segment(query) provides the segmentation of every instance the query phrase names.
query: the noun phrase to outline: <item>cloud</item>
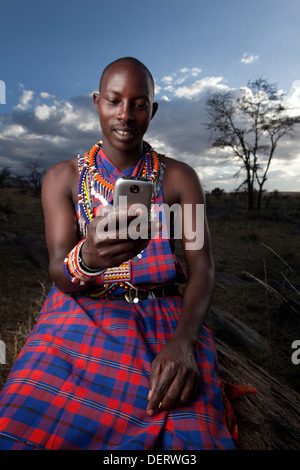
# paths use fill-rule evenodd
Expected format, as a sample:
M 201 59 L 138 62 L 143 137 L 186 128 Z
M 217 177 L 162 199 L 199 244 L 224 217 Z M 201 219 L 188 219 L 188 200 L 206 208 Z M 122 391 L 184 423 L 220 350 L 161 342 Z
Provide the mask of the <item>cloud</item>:
M 195 80 L 201 73 L 203 69 L 196 67 L 191 68 L 183 67 L 179 70 L 171 75 L 167 75 L 158 80 L 155 81 L 156 85 L 156 97 L 159 97 L 160 93 L 164 94 L 159 98 L 168 101 L 175 98 L 181 98 L 190 100 L 193 99 L 200 99 L 201 95 L 209 89 L 227 89 L 226 85 L 222 84 L 223 77 L 206 77 Z
M 69 159 L 86 150 L 101 137 L 99 122 L 93 103 L 91 95 L 80 96 L 67 101 L 58 99 L 44 91 L 39 96 L 30 90 L 25 90 L 22 86 L 19 102 L 10 115 L 0 115 L 0 139 L 1 149 L 0 158 L 1 166 L 9 166 L 13 171 L 18 172 L 26 166 L 34 163 L 39 155 L 39 162 L 43 167 L 48 168 L 53 164 L 63 160 Z
M 173 81 L 173 77 L 171 76 L 166 76 L 162 78 L 161 81 L 162 82 L 168 84 L 172 83 Z
M 199 75 L 202 71 L 202 69 L 195 67 L 192 68 L 184 67 L 179 70 L 181 71 L 176 72 L 171 75 L 164 76 L 158 81 L 162 82 L 160 87 L 156 82 L 157 90 L 175 91 L 178 86 L 185 82 L 189 79 L 193 79 Z
M 148 132 L 147 138 L 159 152 L 164 153 L 176 159 L 184 161 L 192 165 L 197 171 L 204 183 L 204 187 L 209 190 L 217 186 L 222 187 L 226 190 L 232 190 L 240 184 L 232 177 L 240 166 L 235 160 L 225 160 L 225 153 L 218 149 L 211 149 L 209 141 L 209 136 L 204 124 L 207 119 L 206 114 L 205 103 L 207 96 L 207 92 L 222 91 L 231 91 L 237 94 L 243 87 L 236 89 L 230 89 L 222 77 L 206 77 L 186 80 L 185 85 L 179 85 L 180 72 L 173 76 L 172 81 L 168 80 L 169 85 L 161 90 L 159 97 L 159 108 Z M 289 187 L 293 190 L 299 189 L 295 171 L 300 162 L 300 141 L 296 138 L 282 139 L 279 143 L 274 160 L 282 169 L 288 162 L 293 163 L 288 165 L 291 169 L 290 173 L 285 172 L 286 179 L 279 178 L 273 181 L 270 176 L 267 182 L 266 188 L 283 190 Z M 295 81 L 285 99 L 284 103 L 289 109 L 289 114 L 295 113 L 300 114 L 300 81 Z M 188 69 L 181 69 L 181 73 L 186 73 Z
M 300 80 L 297 80 L 292 83 L 291 89 L 289 93 L 284 99 L 284 104 L 289 111 L 289 115 L 295 116 L 300 114 Z
M 56 110 L 55 106 L 50 107 L 45 104 L 38 106 L 35 109 L 35 114 L 37 118 L 41 120 L 45 120 L 49 119 L 50 115 L 51 115 L 51 111 L 55 111 Z
M 20 100 L 17 106 L 17 109 L 24 110 L 28 108 L 30 104 L 34 97 L 34 91 L 30 90 L 25 90 L 22 84 L 21 83 L 20 87 L 22 90 L 22 94 L 20 98 Z
M 94 143 L 101 138 L 99 119 L 93 105 L 92 94 L 78 96 L 68 100 L 63 100 L 45 91 L 38 94 L 21 86 L 19 102 L 11 114 L 0 114 L 0 167 L 9 166 L 12 171 L 21 173 L 26 166 L 34 163 L 37 159 L 43 168 L 48 168 L 54 163 L 75 157 L 79 153 L 88 151 Z M 187 162 L 196 169 L 203 182 L 205 189 L 210 190 L 218 186 L 228 190 L 232 189 L 239 185 L 232 177 L 237 169 L 232 161 L 226 161 L 221 151 L 210 147 L 209 136 L 204 124 L 206 120 L 206 104 L 207 92 L 231 90 L 222 77 L 201 77 L 201 68 L 182 67 L 178 71 L 155 79 L 156 89 L 156 100 L 159 104 L 158 112 L 151 122 L 145 138 L 157 151 L 179 160 Z M 299 171 L 300 159 L 300 139 L 290 139 L 280 143 L 274 159 L 274 172 L 269 175 L 268 188 L 282 190 L 282 185 L 295 189 L 295 170 Z M 294 81 L 290 91 L 284 97 L 286 106 L 292 111 L 296 109 L 300 112 L 300 81 Z M 277 172 L 285 168 L 284 179 L 277 178 Z M 271 175 L 278 179 L 273 181 Z M 286 165 L 287 161 L 294 163 Z
M 48 99 L 55 98 L 54 95 L 49 94 L 48 92 L 41 92 L 40 95 L 40 97 L 44 99 Z
M 210 88 L 221 90 L 228 89 L 225 85 L 220 83 L 223 78 L 221 77 L 208 77 L 195 81 L 192 85 L 179 87 L 174 90 L 174 96 L 180 98 L 192 99 L 199 96 Z
M 259 55 L 255 55 L 247 53 L 244 53 L 242 59 L 241 58 L 241 63 L 246 64 L 251 64 L 255 62 L 259 59 Z

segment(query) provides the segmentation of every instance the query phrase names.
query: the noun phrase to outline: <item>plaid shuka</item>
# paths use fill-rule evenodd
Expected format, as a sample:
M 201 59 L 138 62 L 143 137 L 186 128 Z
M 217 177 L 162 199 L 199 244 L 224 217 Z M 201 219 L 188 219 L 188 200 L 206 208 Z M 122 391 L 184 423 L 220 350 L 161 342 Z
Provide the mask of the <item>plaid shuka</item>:
M 160 411 L 151 417 L 146 413 L 151 365 L 154 358 L 171 337 L 182 309 L 182 298 L 178 296 L 143 300 L 136 304 L 131 304 L 123 300 L 104 300 L 91 297 L 84 293 L 74 296 L 66 295 L 53 286 L 39 315 L 37 322 L 10 373 L 0 397 L 0 449 L 105 450 L 156 450 L 234 449 L 234 445 L 227 426 L 223 403 L 222 385 L 219 380 L 216 348 L 211 330 L 204 323 L 197 344 L 195 355 L 202 378 L 196 399 L 187 406 L 167 411 Z M 167 240 L 153 240 L 150 252 L 146 250 L 142 259 L 143 268 L 136 274 L 135 282 L 169 284 L 183 275 Z M 173 260 L 163 267 L 165 260 Z
M 161 185 L 158 184 L 158 192 L 153 201 L 156 213 L 156 218 L 162 223 L 162 227 L 158 235 L 153 239 L 151 239 L 147 249 L 141 254 L 141 258 L 136 257 L 131 260 L 131 283 L 135 285 L 144 284 L 144 285 L 169 284 L 176 282 L 180 283 L 185 282 L 186 278 L 184 270 L 179 260 L 174 254 L 174 239 L 168 236 L 173 229 L 168 216 L 165 212 L 164 207 L 163 195 Z M 101 171 L 102 176 L 113 185 L 120 176 L 139 176 L 144 164 L 144 158 L 140 160 L 136 167 L 120 172 L 110 161 L 101 149 L 97 156 L 97 166 Z M 104 280 L 102 275 L 98 279 L 94 284 L 90 290 L 91 293 L 98 290 L 102 287 Z M 78 162 L 79 170 L 83 171 L 84 156 L 80 154 Z M 93 198 L 93 202 L 96 207 L 102 206 L 101 202 L 97 198 Z M 80 212 L 77 208 L 77 217 L 80 222 Z M 112 205 L 113 199 L 109 197 L 108 202 Z M 82 237 L 85 235 L 85 230 L 83 230 Z
M 172 336 L 182 305 L 182 297 L 171 297 L 141 301 L 137 304 L 130 304 L 125 301 L 97 300 L 81 295 L 74 298 L 63 293 L 54 287 L 50 293 L 40 314 L 37 322 L 13 369 L 3 390 L 0 402 L 0 448 L 8 449 L 111 450 L 164 450 L 233 449 L 233 443 L 227 427 L 223 407 L 222 395 L 217 372 L 216 350 L 211 332 L 205 324 L 202 328 L 196 351 L 196 357 L 202 376 L 199 392 L 192 404 L 169 411 L 161 411 L 151 417 L 146 414 L 151 364 L 155 356 Z

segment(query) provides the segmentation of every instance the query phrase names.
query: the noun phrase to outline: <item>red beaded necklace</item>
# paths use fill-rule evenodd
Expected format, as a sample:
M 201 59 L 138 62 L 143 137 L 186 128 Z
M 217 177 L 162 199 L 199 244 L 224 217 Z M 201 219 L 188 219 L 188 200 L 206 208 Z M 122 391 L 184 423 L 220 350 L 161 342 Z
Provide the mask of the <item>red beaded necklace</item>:
M 90 151 L 84 154 L 83 166 L 79 180 L 79 205 L 83 216 L 87 224 L 94 218 L 95 214 L 94 209 L 96 205 L 93 199 L 98 199 L 103 204 L 107 204 L 112 197 L 115 185 L 107 180 L 98 170 L 96 161 L 98 153 L 102 146 L 102 142 L 101 140 L 92 147 Z M 145 156 L 141 176 L 146 177 L 155 183 L 161 173 L 161 164 L 157 154 L 148 143 L 144 142 L 144 154 Z
M 98 153 L 102 146 L 103 141 L 99 141 L 98 143 L 94 145 L 90 151 L 86 154 L 86 158 L 88 162 L 89 168 L 91 175 L 99 184 L 112 191 L 115 189 L 115 185 L 106 180 L 99 172 L 96 165 L 96 158 Z M 146 157 L 149 153 L 151 157 L 149 164 L 151 173 L 149 174 L 149 170 L 147 167 L 147 158 L 145 158 L 145 161 L 142 175 L 148 178 L 154 182 L 158 174 L 159 170 L 159 162 L 157 154 L 145 141 L 144 146 Z M 153 164 L 154 166 L 153 171 L 152 168 Z

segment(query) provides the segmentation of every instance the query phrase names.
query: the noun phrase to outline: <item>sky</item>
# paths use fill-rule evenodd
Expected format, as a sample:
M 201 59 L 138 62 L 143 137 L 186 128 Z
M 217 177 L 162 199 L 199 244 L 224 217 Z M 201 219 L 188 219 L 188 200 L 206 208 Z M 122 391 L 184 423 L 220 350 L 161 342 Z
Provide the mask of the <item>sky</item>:
M 57 162 L 69 159 L 90 149 L 101 137 L 99 120 L 93 105 L 92 95 L 97 89 L 102 70 L 111 61 L 124 56 L 135 56 L 148 67 L 154 76 L 156 88 L 155 100 L 159 103 L 159 109 L 149 128 L 145 138 L 157 151 L 190 164 L 198 173 L 205 190 L 209 191 L 218 187 L 230 192 L 242 182 L 233 178 L 240 165 L 234 159 L 225 160 L 222 152 L 212 149 L 208 132 L 203 124 L 207 119 L 205 103 L 209 92 L 219 91 L 240 90 L 250 81 L 262 76 L 284 93 L 284 102 L 294 114 L 300 113 L 300 0 L 294 0 L 125 0 L 0 0 L 0 169 L 7 167 L 19 174 L 26 173 L 30 165 L 37 164 L 46 169 Z M 272 191 L 300 191 L 300 125 L 293 136 L 280 142 L 270 169 L 265 189 Z

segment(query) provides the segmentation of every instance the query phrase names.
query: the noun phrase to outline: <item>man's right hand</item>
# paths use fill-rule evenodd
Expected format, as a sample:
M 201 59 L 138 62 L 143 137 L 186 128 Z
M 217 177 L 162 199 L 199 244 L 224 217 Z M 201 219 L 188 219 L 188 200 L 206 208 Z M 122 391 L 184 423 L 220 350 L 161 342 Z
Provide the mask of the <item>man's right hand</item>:
M 148 246 L 153 230 L 154 224 L 137 212 L 132 215 L 132 210 L 128 212 L 126 208 L 121 208 L 118 210 L 110 210 L 105 207 L 98 211 L 96 216 L 90 223 L 88 227 L 86 241 L 83 245 L 81 254 L 83 261 L 88 268 L 95 269 L 101 268 L 106 269 L 112 267 L 119 266 L 124 262 L 135 257 Z

